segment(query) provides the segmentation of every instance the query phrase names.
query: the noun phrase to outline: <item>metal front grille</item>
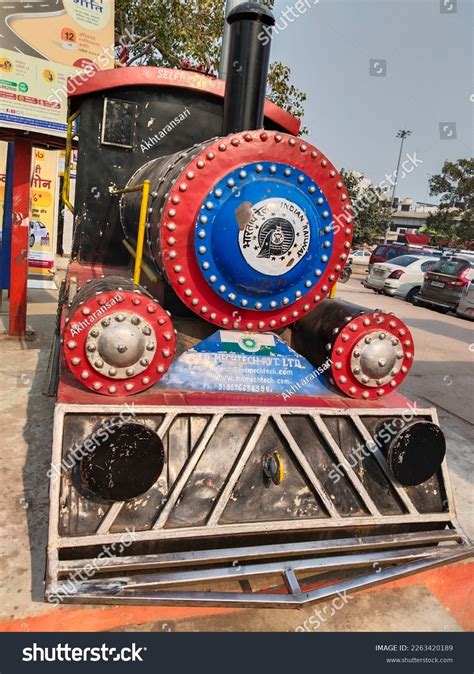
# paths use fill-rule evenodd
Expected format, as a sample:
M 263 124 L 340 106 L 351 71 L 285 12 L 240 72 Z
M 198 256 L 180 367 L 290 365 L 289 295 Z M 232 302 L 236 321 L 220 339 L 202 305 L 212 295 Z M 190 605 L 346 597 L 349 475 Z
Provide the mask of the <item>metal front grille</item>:
M 48 584 L 50 588 L 97 556 L 102 546 L 118 543 L 127 531 L 133 530 L 133 543 L 124 554 L 98 562 L 94 571 L 107 575 L 109 586 L 93 580 L 78 584 L 72 600 L 87 601 L 88 596 L 102 599 L 110 593 L 121 602 L 133 588 L 133 596 L 153 588 L 153 601 L 165 601 L 159 588 L 192 583 L 256 577 L 270 572 L 282 576 L 292 596 L 301 588 L 295 574 L 326 573 L 341 568 L 356 569 L 377 564 L 417 569 L 420 564 L 430 565 L 466 553 L 467 538 L 457 529 L 446 464 L 430 480 L 417 487 L 403 487 L 393 479 L 384 457 L 372 439 L 381 420 L 400 418 L 406 409 L 380 409 L 240 408 L 148 407 L 135 405 L 135 420 L 157 431 L 165 447 L 165 469 L 148 493 L 127 502 L 98 503 L 79 495 L 72 483 L 68 469 L 52 479 L 49 546 Z M 98 406 L 57 405 L 53 465 L 58 465 L 67 457 L 73 442 L 81 444 L 103 420 L 123 410 L 117 405 Z M 262 455 L 277 448 L 285 468 L 285 478 L 280 485 L 264 484 L 262 477 Z M 122 579 L 117 587 L 117 573 L 154 570 L 152 577 Z M 416 417 L 437 421 L 435 410 L 416 410 Z M 365 448 L 364 455 L 354 453 L 357 446 Z M 439 543 L 451 545 L 449 550 L 438 548 Z

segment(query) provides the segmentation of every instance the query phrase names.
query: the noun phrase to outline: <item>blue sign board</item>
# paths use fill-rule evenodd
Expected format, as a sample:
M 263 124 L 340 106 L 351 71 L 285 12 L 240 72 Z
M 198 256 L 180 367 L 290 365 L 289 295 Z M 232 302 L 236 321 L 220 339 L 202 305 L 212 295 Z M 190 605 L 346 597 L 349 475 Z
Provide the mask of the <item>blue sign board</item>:
M 315 368 L 277 336 L 271 333 L 257 333 L 221 330 L 183 353 L 174 363 L 159 383 L 160 388 L 176 388 L 188 390 L 232 393 L 281 394 L 284 400 L 290 399 L 292 395 L 326 395 L 330 392 L 324 378 L 324 373 L 330 366 L 329 360 L 320 367 Z

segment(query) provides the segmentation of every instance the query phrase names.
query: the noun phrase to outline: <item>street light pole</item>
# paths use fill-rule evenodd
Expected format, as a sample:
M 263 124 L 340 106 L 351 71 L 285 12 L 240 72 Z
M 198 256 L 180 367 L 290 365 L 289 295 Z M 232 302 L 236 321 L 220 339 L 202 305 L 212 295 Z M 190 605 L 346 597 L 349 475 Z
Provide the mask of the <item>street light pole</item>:
M 391 215 L 394 210 L 394 202 L 397 185 L 398 181 L 398 177 L 400 165 L 404 142 L 407 137 L 413 133 L 409 130 L 404 129 L 398 131 L 396 137 L 401 139 L 400 148 L 398 158 L 397 166 L 395 176 L 390 203 L 391 209 Z M 384 243 L 388 243 L 388 237 L 390 232 L 391 220 L 386 230 Z

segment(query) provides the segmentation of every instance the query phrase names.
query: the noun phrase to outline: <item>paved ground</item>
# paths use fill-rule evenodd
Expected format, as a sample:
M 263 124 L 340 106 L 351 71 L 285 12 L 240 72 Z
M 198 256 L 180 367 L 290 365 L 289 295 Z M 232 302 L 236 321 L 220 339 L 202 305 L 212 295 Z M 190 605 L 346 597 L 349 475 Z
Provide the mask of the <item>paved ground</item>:
M 330 602 L 299 611 L 267 610 L 242 611 L 132 607 L 63 607 L 53 609 L 42 602 L 48 507 L 46 472 L 50 458 L 53 402 L 41 394 L 52 335 L 57 292 L 30 291 L 29 324 L 35 335 L 22 343 L 0 336 L 1 375 L 0 406 L 2 414 L 2 493 L 0 497 L 0 539 L 2 580 L 0 587 L 0 630 L 22 631 L 63 630 L 137 630 L 158 631 L 181 630 L 294 630 L 319 609 L 319 631 L 397 631 L 454 631 L 474 628 L 473 605 L 473 564 L 460 564 L 416 576 L 353 596 L 344 608 L 336 611 Z M 338 295 L 352 302 L 393 311 L 406 321 L 413 332 L 416 348 L 415 364 L 402 392 L 426 405 L 438 406 L 441 423 L 448 439 L 448 457 L 460 522 L 474 539 L 472 449 L 474 442 L 472 404 L 474 385 L 474 324 L 376 294 L 363 288 L 354 276 L 347 285 L 339 287 Z M 2 319 L 7 308 L 4 301 Z

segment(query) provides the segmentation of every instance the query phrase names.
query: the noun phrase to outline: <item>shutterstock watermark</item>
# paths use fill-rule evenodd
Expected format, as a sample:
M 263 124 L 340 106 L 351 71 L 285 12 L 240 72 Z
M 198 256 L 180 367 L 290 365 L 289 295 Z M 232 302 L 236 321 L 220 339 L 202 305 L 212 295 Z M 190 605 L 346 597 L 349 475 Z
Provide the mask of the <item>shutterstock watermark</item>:
M 358 443 L 356 447 L 352 449 L 347 458 L 349 465 L 354 468 L 367 457 L 372 455 L 375 451 L 400 432 L 401 429 L 412 421 L 416 414 L 417 408 L 416 400 L 414 403 L 408 402 L 407 409 L 402 412 L 401 416 L 386 422 L 374 436 L 373 440 L 362 443 Z M 334 468 L 328 472 L 328 476 L 336 485 L 342 477 L 346 475 L 344 464 L 333 464 Z
M 142 653 L 147 650 L 147 647 L 137 647 L 137 644 L 133 642 L 129 646 L 118 648 L 109 646 L 103 643 L 99 646 L 92 647 L 72 646 L 68 643 L 60 643 L 54 646 L 40 646 L 35 641 L 32 646 L 23 648 L 22 653 L 22 662 L 107 662 L 111 661 L 116 662 L 143 662 Z
M 82 86 L 86 82 L 95 75 L 98 70 L 110 68 L 110 63 L 115 61 L 115 51 L 116 47 L 113 45 L 107 47 L 103 47 L 100 53 L 88 62 L 72 76 L 68 78 L 66 84 L 58 89 L 53 89 L 46 100 L 51 103 L 61 104 L 62 101 L 66 101 L 68 96 L 76 93 Z M 123 35 L 119 38 L 118 43 L 122 48 L 128 48 L 133 45 L 133 41 L 137 36 L 126 27 Z
M 136 403 L 128 404 L 128 402 L 118 416 L 103 420 L 97 429 L 82 443 L 75 442 L 67 456 L 63 458 L 60 464 L 51 464 L 51 468 L 46 472 L 49 479 L 54 475 L 59 478 L 62 473 L 72 469 L 76 464 L 80 460 L 94 452 L 102 443 L 107 441 L 118 429 L 135 417 L 136 413 L 134 407 Z
M 320 608 L 319 607 L 315 608 L 312 615 L 301 624 L 296 627 L 294 631 L 297 632 L 309 632 L 318 630 L 327 620 L 335 615 L 339 611 L 344 608 L 353 597 L 346 591 L 338 591 L 337 596 L 333 598 L 329 606 L 326 605 Z
M 103 545 L 100 553 L 82 568 L 78 569 L 71 573 L 67 579 L 62 581 L 57 585 L 50 588 L 47 594 L 47 602 L 56 607 L 67 599 L 73 597 L 77 594 L 80 584 L 87 580 L 91 580 L 100 569 L 104 566 L 102 560 L 109 559 L 119 556 L 129 547 L 134 543 L 136 539 L 135 530 L 127 528 L 120 537 L 119 541 L 113 542 L 109 545 Z
M 424 163 L 422 159 L 418 158 L 416 151 L 412 154 L 406 153 L 405 158 L 401 164 L 401 169 L 398 174 L 396 169 L 390 174 L 385 173 L 385 178 L 378 183 L 373 190 L 364 190 L 362 194 L 356 199 L 351 202 L 350 210 L 343 214 L 335 217 L 331 224 L 335 233 L 339 232 L 340 228 L 344 228 L 362 211 L 369 205 L 374 204 L 380 201 L 380 195 L 377 190 L 385 192 L 389 187 L 393 187 L 397 178 L 402 180 L 408 175 L 412 173 L 416 168 Z
M 281 11 L 275 21 L 275 25 L 271 27 L 265 25 L 258 35 L 258 38 L 265 47 L 274 36 L 285 30 L 288 26 L 314 6 L 319 4 L 319 0 L 298 0 L 292 5 L 287 5 L 285 9 Z

